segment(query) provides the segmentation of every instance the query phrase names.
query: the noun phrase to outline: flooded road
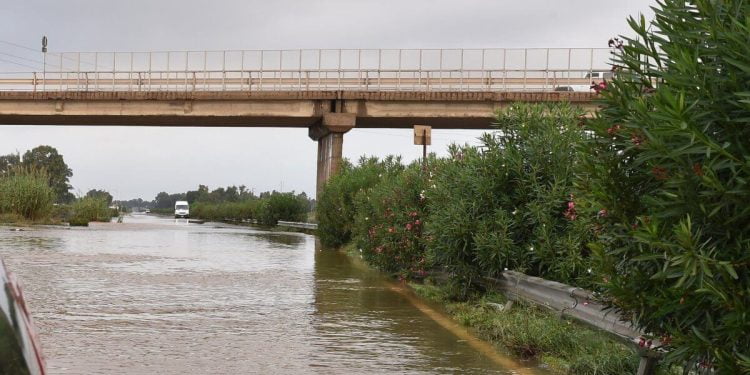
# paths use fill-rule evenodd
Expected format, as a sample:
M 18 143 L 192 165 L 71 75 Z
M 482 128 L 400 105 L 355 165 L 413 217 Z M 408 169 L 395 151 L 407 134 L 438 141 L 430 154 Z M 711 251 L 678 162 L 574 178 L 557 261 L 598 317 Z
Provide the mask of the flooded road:
M 251 373 L 274 374 L 360 374 L 371 373 L 448 374 L 460 373 L 499 374 L 530 373 L 509 359 L 485 349 L 441 325 L 414 302 L 414 298 L 394 287 L 391 281 L 354 263 L 350 258 L 337 252 L 316 250 L 315 237 L 302 234 L 274 233 L 247 228 L 213 224 L 197 225 L 144 215 L 131 215 L 121 224 L 93 224 L 88 228 L 29 228 L 19 233 L 0 226 L 0 256 L 21 281 L 40 335 L 50 374 L 228 374 Z

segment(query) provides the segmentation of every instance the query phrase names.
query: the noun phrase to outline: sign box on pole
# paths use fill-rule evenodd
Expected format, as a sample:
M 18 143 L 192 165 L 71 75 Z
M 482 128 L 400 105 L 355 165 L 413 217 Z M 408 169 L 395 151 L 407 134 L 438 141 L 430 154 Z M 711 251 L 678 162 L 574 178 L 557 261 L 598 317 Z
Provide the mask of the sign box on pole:
M 431 126 L 421 125 L 414 125 L 414 145 L 431 145 Z

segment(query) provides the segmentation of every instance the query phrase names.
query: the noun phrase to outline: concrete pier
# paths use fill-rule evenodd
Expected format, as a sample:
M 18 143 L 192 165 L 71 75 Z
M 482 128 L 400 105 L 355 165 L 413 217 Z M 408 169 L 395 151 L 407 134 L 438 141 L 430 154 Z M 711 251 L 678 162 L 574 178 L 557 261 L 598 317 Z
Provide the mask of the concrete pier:
M 341 166 L 343 149 L 343 140 L 344 134 L 352 129 L 356 124 L 356 118 L 355 114 L 349 113 L 326 113 L 322 118 L 321 123 L 310 127 L 309 132 L 310 138 L 318 142 L 317 169 L 317 176 L 316 191 L 318 195 L 327 180 L 338 172 Z

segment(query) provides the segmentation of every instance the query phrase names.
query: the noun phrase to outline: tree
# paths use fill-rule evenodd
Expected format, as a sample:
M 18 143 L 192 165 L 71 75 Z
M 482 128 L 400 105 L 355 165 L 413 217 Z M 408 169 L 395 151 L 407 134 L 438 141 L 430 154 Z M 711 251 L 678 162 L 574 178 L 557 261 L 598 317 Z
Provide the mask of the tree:
M 0 156 L 0 177 L 6 176 L 10 173 L 13 168 L 21 164 L 20 156 L 17 152 L 16 154 L 11 154 Z
M 68 191 L 72 188 L 69 182 L 69 178 L 73 176 L 72 170 L 68 167 L 63 158 L 54 147 L 43 145 L 35 148 L 24 153 L 22 160 L 22 165 L 29 168 L 44 169 L 49 177 L 49 185 L 55 192 L 57 202 L 71 202 L 75 197 Z
M 199 185 L 198 190 L 186 192 L 185 196 L 187 201 L 191 204 L 201 201 L 207 201 L 209 192 L 208 191 L 208 187 L 205 185 Z
M 649 26 L 643 17 L 628 20 L 638 38 L 626 38 L 626 44 L 615 53 L 616 76 L 603 92 L 603 108 L 589 126 L 592 136 L 587 146 L 592 158 L 583 164 L 579 181 L 581 215 L 598 216 L 597 239 L 591 246 L 597 261 L 603 287 L 611 299 L 610 303 L 663 343 L 670 350 L 666 358 L 671 363 L 688 363 L 690 367 L 712 368 L 723 374 L 750 373 L 750 185 L 750 62 L 750 2 L 738 0 L 661 0 L 655 8 L 656 20 Z
M 170 198 L 169 194 L 165 192 L 159 192 L 155 198 L 154 203 L 154 207 L 157 208 L 169 208 L 173 207 L 174 203 Z
M 108 192 L 103 190 L 91 189 L 91 190 L 87 192 L 86 197 L 98 198 L 103 200 L 106 201 L 108 207 L 112 204 L 113 199 L 112 195 Z

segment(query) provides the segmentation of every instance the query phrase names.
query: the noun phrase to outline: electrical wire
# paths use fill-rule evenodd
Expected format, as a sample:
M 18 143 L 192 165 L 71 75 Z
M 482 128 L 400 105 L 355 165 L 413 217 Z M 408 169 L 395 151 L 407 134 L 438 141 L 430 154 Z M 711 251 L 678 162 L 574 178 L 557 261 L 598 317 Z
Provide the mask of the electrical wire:
M 8 60 L 7 60 L 0 58 L 0 62 L 8 63 L 17 65 L 29 68 L 36 70 L 38 70 L 38 67 L 36 67 L 21 63 Z
M 0 51 L 0 55 L 4 55 L 9 57 L 34 63 L 41 65 L 43 65 L 43 62 L 28 58 L 23 57 Z M 46 64 L 49 65 L 51 64 Z
M 15 43 L 4 40 L 0 40 L 0 43 L 2 43 L 27 50 L 36 52 L 40 52 L 39 50 L 35 49 Z M 70 57 L 64 56 L 64 54 L 51 52 L 46 53 L 49 55 L 59 56 L 66 60 L 73 62 L 78 62 L 77 60 Z M 85 61 L 81 61 L 79 62 L 97 68 L 101 67 L 95 64 Z M 47 62 L 47 66 L 52 66 L 60 69 L 60 65 Z M 104 65 L 104 70 L 111 69 Z M 41 62 L 35 61 L 41 64 Z M 2 54 L 7 54 L 6 52 Z M 26 60 L 31 60 L 30 58 Z
M 39 50 L 28 47 L 15 43 L 3 40 L 0 40 L 0 43 L 8 44 L 9 45 L 24 49 L 36 52 L 40 52 Z

